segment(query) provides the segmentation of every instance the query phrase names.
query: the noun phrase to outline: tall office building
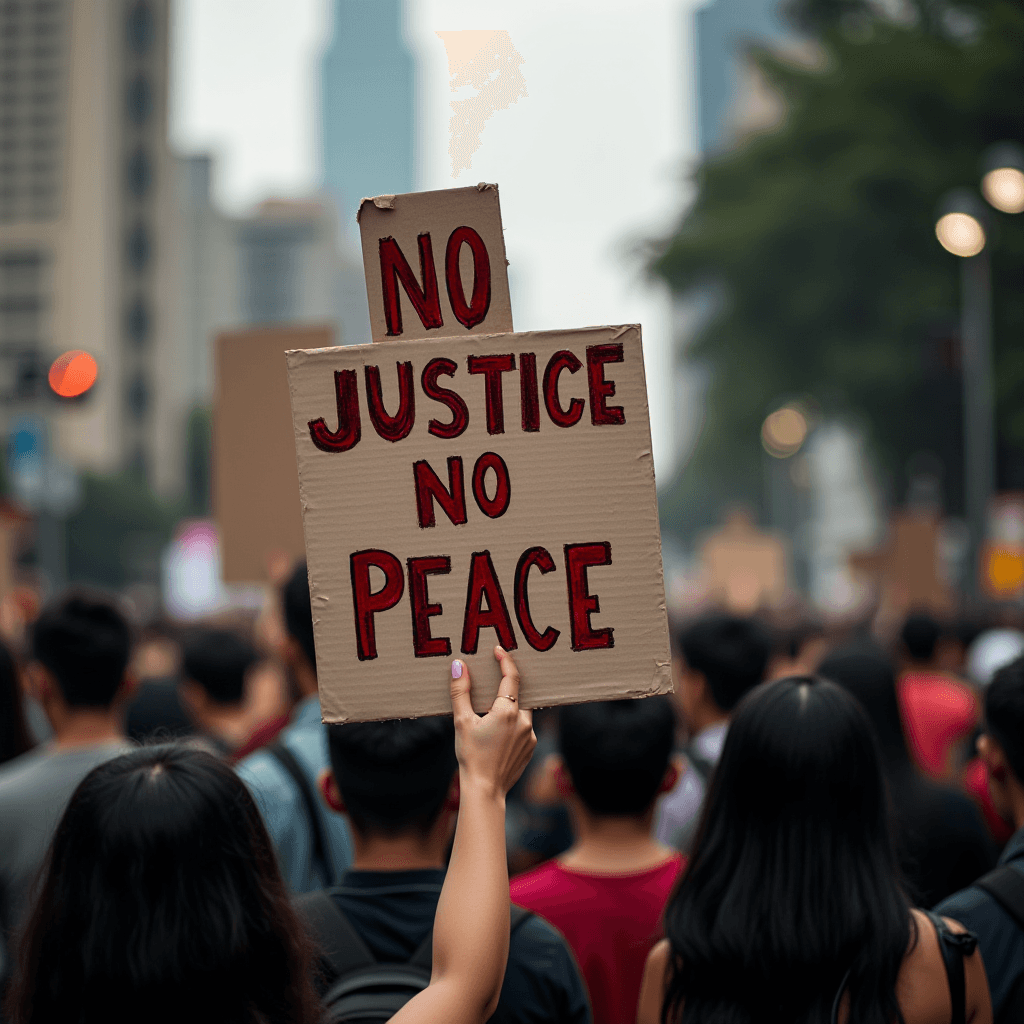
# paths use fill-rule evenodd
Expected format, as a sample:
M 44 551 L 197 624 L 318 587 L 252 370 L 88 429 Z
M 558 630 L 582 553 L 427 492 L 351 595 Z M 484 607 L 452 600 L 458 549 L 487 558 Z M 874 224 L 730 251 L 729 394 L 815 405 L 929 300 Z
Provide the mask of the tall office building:
M 341 222 L 346 233 L 355 227 L 354 215 L 361 197 L 412 191 L 415 174 L 415 67 L 413 57 L 403 37 L 403 0 L 334 0 L 332 32 L 322 64 L 322 135 L 324 183 L 338 201 Z
M 693 23 L 695 63 L 696 126 L 699 151 L 704 155 L 727 147 L 734 139 L 737 122 L 745 119 L 737 110 L 746 104 L 750 85 L 743 53 L 750 44 L 770 44 L 792 39 L 792 30 L 783 19 L 780 0 L 713 0 L 695 11 Z
M 78 466 L 106 472 L 137 465 L 160 492 L 171 493 L 181 487 L 185 407 L 180 381 L 175 295 L 178 284 L 174 190 L 175 164 L 167 148 L 168 0 L 4 0 L 0 12 L 0 422 L 27 411 L 47 417 L 57 454 Z M 98 359 L 99 378 L 91 393 L 77 403 L 58 406 L 46 396 L 46 370 L 53 357 L 69 349 L 86 349 Z
M 337 209 L 342 260 L 334 281 L 335 313 L 342 343 L 368 342 L 371 338 L 355 215 L 362 197 L 411 191 L 416 187 L 415 62 L 403 34 L 403 0 L 334 0 L 331 37 L 323 57 L 321 89 L 321 135 L 324 187 Z

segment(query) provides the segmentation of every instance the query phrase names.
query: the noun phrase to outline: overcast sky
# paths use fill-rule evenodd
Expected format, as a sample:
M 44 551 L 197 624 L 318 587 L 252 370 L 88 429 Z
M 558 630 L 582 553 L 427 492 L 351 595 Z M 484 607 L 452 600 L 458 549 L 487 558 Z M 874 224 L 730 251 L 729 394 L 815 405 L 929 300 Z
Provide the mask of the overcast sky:
M 500 185 L 516 329 L 527 330 L 639 322 L 643 325 L 656 473 L 665 484 L 696 419 L 671 363 L 669 302 L 663 291 L 648 284 L 632 251 L 639 239 L 664 233 L 674 222 L 684 197 L 683 182 L 694 155 L 689 0 L 506 0 L 408 0 L 407 37 L 419 61 L 420 189 L 436 189 L 492 180 Z M 329 30 L 330 0 L 176 0 L 172 44 L 171 139 L 181 152 L 212 151 L 217 157 L 215 199 L 227 210 L 238 213 L 268 195 L 303 195 L 315 190 L 320 174 L 317 121 L 318 60 Z M 445 48 L 436 31 L 505 28 L 525 62 L 521 67 L 529 95 L 491 117 L 469 170 L 453 180 L 448 152 L 449 84 Z

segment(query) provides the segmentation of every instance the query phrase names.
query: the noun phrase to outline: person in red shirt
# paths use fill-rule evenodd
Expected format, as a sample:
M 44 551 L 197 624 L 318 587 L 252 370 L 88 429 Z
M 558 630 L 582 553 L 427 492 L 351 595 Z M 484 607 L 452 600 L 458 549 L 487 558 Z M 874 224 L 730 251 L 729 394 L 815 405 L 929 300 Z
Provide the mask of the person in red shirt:
M 559 715 L 560 757 L 548 762 L 569 809 L 576 841 L 563 855 L 511 880 L 511 900 L 545 918 L 564 935 L 576 958 L 590 992 L 594 1024 L 633 1024 L 646 957 L 662 934 L 661 915 L 684 862 L 679 853 L 657 841 L 652 832 L 657 796 L 674 788 L 680 769 L 672 757 L 675 723 L 670 699 L 659 697 L 594 703 L 561 708 Z
M 970 688 L 936 667 L 936 653 L 943 629 L 930 614 L 918 612 L 908 617 L 900 634 L 906 667 L 899 681 L 898 692 L 906 733 L 912 756 L 920 768 L 933 779 L 947 782 L 954 780 L 959 768 L 956 759 L 957 747 L 969 739 L 979 719 L 979 701 Z

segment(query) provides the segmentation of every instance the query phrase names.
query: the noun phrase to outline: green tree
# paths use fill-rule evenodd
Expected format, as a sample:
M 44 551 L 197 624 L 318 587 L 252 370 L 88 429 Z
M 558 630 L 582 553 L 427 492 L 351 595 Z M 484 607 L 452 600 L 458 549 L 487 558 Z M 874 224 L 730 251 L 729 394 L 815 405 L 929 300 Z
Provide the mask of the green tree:
M 134 582 L 160 583 L 160 552 L 169 541 L 175 524 L 182 514 L 181 502 L 163 501 L 153 494 L 143 474 L 133 469 L 110 475 L 85 474 L 83 478 L 83 500 L 80 508 L 67 521 L 68 579 L 116 589 Z
M 709 374 L 706 417 L 696 450 L 661 502 L 665 525 L 684 534 L 714 519 L 728 500 L 759 501 L 763 471 L 759 432 L 764 416 L 788 397 L 809 395 L 827 416 L 852 416 L 864 424 L 883 476 L 899 498 L 906 460 L 919 450 L 937 450 L 946 463 L 947 496 L 954 507 L 961 505 L 957 329 L 959 310 L 958 260 L 941 249 L 934 235 L 935 208 L 947 188 L 978 183 L 982 153 L 995 141 L 1024 138 L 1024 4 L 1019 0 L 983 0 L 957 8 L 921 1 L 897 22 L 854 0 L 806 0 L 792 11 L 800 25 L 816 28 L 824 58 L 817 67 L 797 66 L 761 49 L 751 55 L 765 80 L 785 102 L 786 116 L 777 128 L 748 138 L 737 150 L 705 160 L 696 171 L 697 198 L 672 236 L 656 246 L 651 269 L 680 294 L 712 284 L 722 299 L 687 354 Z M 994 337 L 1002 485 L 1024 486 L 1024 220 L 992 212 L 997 225 L 992 249 L 995 311 Z

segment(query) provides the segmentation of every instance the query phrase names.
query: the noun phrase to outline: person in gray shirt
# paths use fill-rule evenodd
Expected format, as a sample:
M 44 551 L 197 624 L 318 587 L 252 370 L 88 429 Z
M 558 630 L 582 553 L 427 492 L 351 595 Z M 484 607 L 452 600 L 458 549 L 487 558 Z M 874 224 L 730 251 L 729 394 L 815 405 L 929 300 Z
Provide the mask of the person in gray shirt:
M 127 620 L 110 599 L 93 591 L 75 590 L 64 593 L 44 607 L 32 630 L 32 661 L 28 668 L 30 687 L 53 728 L 53 740 L 0 766 L 0 980 L 11 972 L 15 935 L 32 897 L 33 886 L 57 824 L 75 788 L 94 766 L 131 748 L 122 731 L 120 708 L 130 686 L 126 674 L 132 638 Z

